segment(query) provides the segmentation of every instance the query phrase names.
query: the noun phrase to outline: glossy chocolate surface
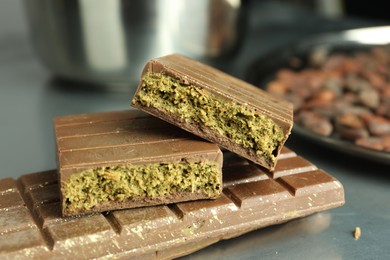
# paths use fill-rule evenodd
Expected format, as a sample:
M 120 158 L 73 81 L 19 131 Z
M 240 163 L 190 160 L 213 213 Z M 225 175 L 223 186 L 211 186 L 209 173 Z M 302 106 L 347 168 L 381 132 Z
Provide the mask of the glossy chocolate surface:
M 63 193 L 64 185 L 72 174 L 80 173 L 82 170 L 121 165 L 144 165 L 150 163 L 202 162 L 209 161 L 216 162 L 219 166 L 220 184 L 222 180 L 222 154 L 218 146 L 180 129 L 164 121 L 137 110 L 72 115 L 69 115 L 55 118 L 54 123 L 56 139 L 60 188 Z M 100 205 L 90 210 L 81 210 L 77 212 L 71 212 L 63 210 L 65 216 L 110 210 L 122 208 L 129 208 L 191 200 L 209 198 L 204 193 L 182 192 L 154 198 L 131 199 L 120 201 L 114 201 Z
M 122 258 L 167 259 L 185 255 L 222 240 L 241 235 L 250 231 L 344 205 L 344 190 L 340 182 L 328 174 L 306 161 L 302 163 L 302 158 L 287 148 L 283 148 L 279 160 L 288 164 L 283 164 L 274 172 L 284 172 L 279 177 L 227 151 L 224 169 L 224 185 L 223 195 L 215 200 L 203 200 L 166 205 L 114 211 L 80 217 L 62 218 L 61 213 L 60 202 L 55 170 L 24 175 L 16 181 L 10 178 L 0 180 L 0 259 L 27 258 L 44 259 L 62 257 L 80 259 L 105 257 L 110 258 Z

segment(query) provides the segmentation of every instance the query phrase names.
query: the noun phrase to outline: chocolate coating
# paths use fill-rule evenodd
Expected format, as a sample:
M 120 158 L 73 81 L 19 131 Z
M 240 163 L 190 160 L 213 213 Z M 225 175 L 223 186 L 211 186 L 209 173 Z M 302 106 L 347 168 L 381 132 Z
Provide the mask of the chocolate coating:
M 186 85 L 192 85 L 201 89 L 221 99 L 235 104 L 239 104 L 245 109 L 249 109 L 257 115 L 265 116 L 273 121 L 282 131 L 282 139 L 272 153 L 276 158 L 279 153 L 291 131 L 293 120 L 293 113 L 292 104 L 284 100 L 272 96 L 262 90 L 239 79 L 233 77 L 216 69 L 183 56 L 174 54 L 151 60 L 146 65 L 143 72 L 143 75 L 149 72 L 158 73 L 162 73 L 178 80 Z M 178 115 L 164 110 L 153 105 L 145 105 L 139 99 L 143 86 L 142 78 L 140 84 L 132 101 L 133 105 L 138 108 L 184 129 L 221 146 L 271 170 L 275 168 L 276 160 L 271 161 L 261 154 L 255 153 L 249 148 L 245 148 L 242 144 L 232 141 L 232 138 L 213 129 L 206 124 L 199 122 L 185 120 Z
M 284 147 L 278 160 L 288 162 L 282 166 L 283 175 L 279 177 L 227 151 L 224 169 L 224 181 L 225 185 L 222 196 L 214 200 L 203 200 L 156 206 L 114 211 L 107 213 L 68 218 L 62 217 L 55 170 L 24 175 L 16 181 L 10 178 L 0 180 L 0 259 L 26 258 L 33 259 L 63 258 L 88 259 L 94 258 L 157 259 L 170 259 L 188 254 L 224 239 L 235 237 L 253 230 L 283 222 L 344 205 L 344 191 L 341 183 L 328 174 L 306 161 L 311 167 L 302 167 L 302 158 Z
M 153 117 L 141 111 L 129 110 L 102 113 L 71 115 L 55 118 L 54 122 L 57 148 L 59 180 L 61 193 L 61 203 L 64 216 L 83 214 L 94 212 L 100 212 L 114 209 L 129 208 L 162 204 L 198 199 L 214 198 L 220 195 L 222 187 L 213 194 L 206 194 L 202 192 L 184 191 L 154 196 L 140 196 L 122 200 L 111 200 L 86 209 L 69 210 L 65 204 L 70 202 L 65 197 L 65 187 L 71 176 L 86 170 L 120 166 L 149 165 L 154 163 L 161 164 L 196 163 L 208 162 L 217 163 L 218 185 L 222 186 L 222 154 L 217 145 L 210 143 L 161 120 Z

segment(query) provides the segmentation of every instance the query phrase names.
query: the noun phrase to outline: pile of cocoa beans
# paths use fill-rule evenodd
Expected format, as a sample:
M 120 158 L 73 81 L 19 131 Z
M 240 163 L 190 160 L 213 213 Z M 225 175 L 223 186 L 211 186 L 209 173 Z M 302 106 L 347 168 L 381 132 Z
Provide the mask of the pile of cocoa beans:
M 267 91 L 290 101 L 294 104 L 294 119 L 295 123 L 320 135 L 349 140 L 357 145 L 383 151 L 390 152 L 390 45 L 374 47 L 367 50 L 361 50 L 350 53 L 328 53 L 321 51 L 314 51 L 310 56 L 310 65 L 298 71 L 290 68 L 286 69 L 280 69 L 277 73 L 275 79 L 267 84 Z M 295 59 L 295 64 L 300 61 Z

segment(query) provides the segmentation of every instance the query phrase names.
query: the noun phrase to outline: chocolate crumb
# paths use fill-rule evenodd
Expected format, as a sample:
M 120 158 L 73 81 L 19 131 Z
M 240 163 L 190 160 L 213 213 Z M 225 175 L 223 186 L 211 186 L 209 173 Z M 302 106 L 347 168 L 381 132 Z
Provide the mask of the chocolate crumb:
M 361 228 L 359 227 L 355 227 L 353 234 L 356 241 L 357 240 L 360 238 L 361 234 Z

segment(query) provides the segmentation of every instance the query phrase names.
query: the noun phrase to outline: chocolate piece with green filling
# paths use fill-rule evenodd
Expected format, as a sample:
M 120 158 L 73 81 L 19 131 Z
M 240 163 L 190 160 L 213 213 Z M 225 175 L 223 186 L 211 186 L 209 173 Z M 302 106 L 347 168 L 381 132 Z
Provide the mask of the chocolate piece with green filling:
M 161 204 L 166 204 L 199 199 L 217 198 L 221 194 L 222 186 L 222 154 L 218 146 L 202 139 L 141 111 L 130 110 L 125 111 L 62 116 L 54 119 L 58 160 L 58 165 L 62 212 L 64 216 L 79 215 L 88 213 Z
M 228 152 L 224 153 L 224 184 L 222 196 L 214 200 L 202 200 L 157 206 L 114 211 L 108 213 L 74 217 L 70 221 L 61 217 L 59 202 L 58 187 L 55 170 L 23 175 L 17 180 L 10 178 L 0 179 L 0 259 L 151 259 L 175 259 L 221 241 L 245 234 L 251 231 L 303 217 L 318 212 L 341 206 L 345 203 L 343 186 L 339 181 L 292 151 L 283 148 L 273 177 L 267 171 L 234 154 Z M 204 254 L 219 255 L 221 249 L 226 249 L 234 255 L 254 245 L 254 234 L 242 238 L 248 242 L 244 248 L 241 243 L 234 247 L 235 241 L 212 249 Z M 283 234 L 282 230 L 293 226 L 278 226 L 273 234 Z M 263 242 L 269 230 L 264 233 L 259 233 L 255 236 Z M 317 215 L 321 221 L 330 220 L 324 214 Z M 305 220 L 304 231 L 313 220 Z M 328 221 L 318 223 L 322 227 L 327 227 Z M 313 230 L 310 225 L 309 231 Z
M 173 54 L 152 60 L 147 63 L 142 74 L 141 80 L 131 104 L 136 107 L 217 144 L 273 171 L 277 161 L 277 157 L 291 131 L 293 113 L 292 104 L 284 100 L 271 96 L 263 90 L 206 65 L 177 54 Z

